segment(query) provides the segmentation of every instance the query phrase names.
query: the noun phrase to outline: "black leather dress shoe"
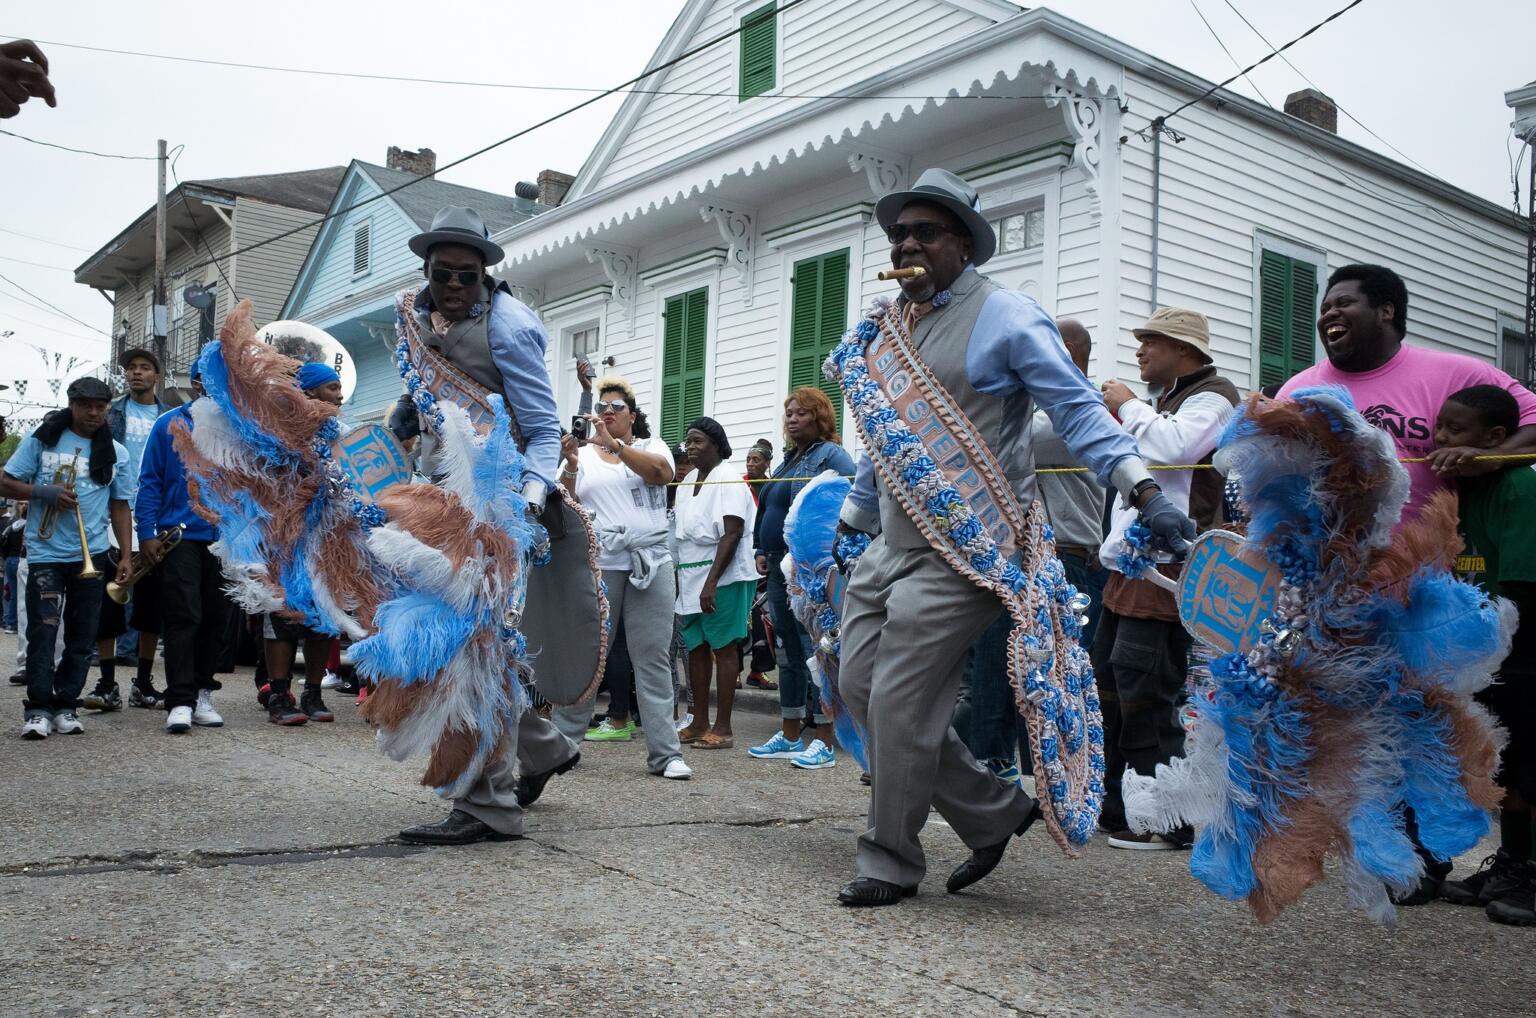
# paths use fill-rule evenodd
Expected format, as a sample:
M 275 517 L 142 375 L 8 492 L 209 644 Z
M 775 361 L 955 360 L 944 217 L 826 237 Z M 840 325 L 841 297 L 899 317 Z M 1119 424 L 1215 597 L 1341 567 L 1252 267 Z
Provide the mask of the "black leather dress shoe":
M 526 809 L 540 797 L 549 780 L 554 776 L 563 774 L 576 767 L 580 760 L 580 751 L 562 764 L 548 771 L 538 774 L 519 777 L 515 786 L 515 796 L 520 806 Z
M 948 893 L 956 893 L 986 877 L 1000 862 L 1010 841 L 1006 839 L 999 844 L 973 851 L 970 857 L 953 871 L 946 883 Z M 1024 821 L 1015 831 L 1014 836 L 1022 836 L 1042 815 L 1040 803 L 1036 800 Z
M 519 840 L 521 836 L 500 833 L 478 819 L 465 812 L 455 809 L 443 820 L 434 824 L 427 824 L 405 829 L 400 832 L 400 837 L 408 843 L 435 845 L 462 845 L 485 841 L 504 841 Z
M 870 877 L 862 877 L 847 883 L 839 892 L 839 900 L 842 905 L 853 907 L 878 907 L 898 904 L 903 898 L 917 895 L 917 887 L 903 887 L 893 883 Z

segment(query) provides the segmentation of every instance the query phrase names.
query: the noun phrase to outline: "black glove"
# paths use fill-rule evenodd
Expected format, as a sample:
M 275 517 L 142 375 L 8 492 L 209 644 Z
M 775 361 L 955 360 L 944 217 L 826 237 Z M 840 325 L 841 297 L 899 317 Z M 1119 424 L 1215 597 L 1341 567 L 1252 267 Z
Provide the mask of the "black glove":
M 544 504 L 538 515 L 538 520 L 543 525 L 551 540 L 560 540 L 566 536 L 567 530 L 565 512 L 566 508 L 560 495 L 555 490 L 549 490 Z
M 832 548 L 832 557 L 839 572 L 846 575 L 851 565 L 844 561 L 838 551 L 838 538 L 847 536 L 862 535 L 866 537 L 872 536 L 865 532 L 857 529 L 839 520 L 837 525 Z
M 1196 536 L 1195 522 L 1175 507 L 1169 498 L 1160 490 L 1153 493 L 1140 509 L 1141 515 L 1152 534 L 1154 548 L 1172 553 L 1176 560 L 1181 560 L 1187 555 Z
M 409 394 L 401 394 L 389 417 L 388 428 L 400 441 L 405 442 L 420 435 L 421 429 L 417 409 Z

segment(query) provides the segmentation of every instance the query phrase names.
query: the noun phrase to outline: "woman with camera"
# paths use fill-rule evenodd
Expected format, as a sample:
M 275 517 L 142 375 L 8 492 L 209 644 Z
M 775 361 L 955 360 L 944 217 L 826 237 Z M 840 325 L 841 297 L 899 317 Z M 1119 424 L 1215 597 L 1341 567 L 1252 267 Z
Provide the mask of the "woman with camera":
M 676 587 L 668 540 L 666 485 L 673 479 L 674 463 L 667 443 L 651 435 L 644 413 L 639 410 L 632 388 L 620 377 L 599 380 L 594 415 L 576 423 L 587 425 L 587 435 L 567 435 L 561 444 L 565 462 L 559 481 L 592 513 L 600 544 L 599 560 L 610 603 L 610 635 L 624 629 L 633 666 L 636 698 L 647 745 L 647 768 L 654 774 L 683 781 L 693 774 L 681 756 L 679 739 L 672 719 L 673 695 L 671 644 Z M 578 743 L 585 739 L 594 708 L 591 702 L 557 709 L 551 719 L 567 737 Z M 627 698 L 613 697 L 596 742 L 628 738 L 634 731 Z

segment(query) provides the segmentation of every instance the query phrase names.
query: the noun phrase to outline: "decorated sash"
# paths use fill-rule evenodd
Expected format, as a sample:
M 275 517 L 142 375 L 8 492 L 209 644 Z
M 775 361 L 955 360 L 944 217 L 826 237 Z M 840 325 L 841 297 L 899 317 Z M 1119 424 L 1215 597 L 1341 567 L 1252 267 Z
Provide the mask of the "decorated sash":
M 1048 829 L 1067 855 L 1077 857 L 1094 832 L 1104 796 L 1103 728 L 1096 688 L 1080 635 L 1088 599 L 1068 584 L 1040 503 L 1021 507 L 999 464 L 963 411 L 918 357 L 896 306 L 883 299 L 848 333 L 828 358 L 825 370 L 841 387 L 859 425 L 866 449 L 890 491 L 928 542 L 959 574 L 999 597 L 1014 623 L 1008 642 L 1008 672 L 1020 711 L 1031 731 L 1031 751 Z
M 545 513 L 560 512 L 569 538 L 555 543 L 545 538 L 533 562 L 541 567 L 529 579 L 530 594 L 522 621 L 530 643 L 540 654 L 536 686 L 549 701 L 561 705 L 582 702 L 594 695 L 605 669 L 608 648 L 609 604 L 598 561 L 599 543 L 590 516 L 562 485 L 554 486 Z M 443 400 L 464 409 L 477 433 L 488 434 L 495 425 L 496 414 L 485 388 L 426 342 L 415 312 L 416 290 L 405 290 L 396 295 L 397 337 L 396 361 L 410 396 L 426 426 L 435 429 L 442 414 L 436 405 Z

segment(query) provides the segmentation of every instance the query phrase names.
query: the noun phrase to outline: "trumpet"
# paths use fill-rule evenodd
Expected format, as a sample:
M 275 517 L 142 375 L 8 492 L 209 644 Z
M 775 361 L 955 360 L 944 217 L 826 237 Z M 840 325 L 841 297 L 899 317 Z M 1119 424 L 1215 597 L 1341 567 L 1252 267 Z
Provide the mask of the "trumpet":
M 108 581 L 106 585 L 106 594 L 116 603 L 123 604 L 127 602 L 131 587 L 151 571 L 155 566 L 141 552 L 133 554 L 133 565 L 131 574 L 126 584 L 119 584 L 114 581 Z M 182 538 L 185 528 L 183 523 L 159 532 L 156 536 L 161 545 L 162 553 L 167 552 L 178 544 Z
M 52 476 L 50 483 L 73 491 L 77 472 L 78 451 L 73 458 L 70 462 L 58 467 Z M 57 504 L 45 506 L 39 526 L 38 535 L 39 540 L 47 541 L 53 536 L 59 512 Z

